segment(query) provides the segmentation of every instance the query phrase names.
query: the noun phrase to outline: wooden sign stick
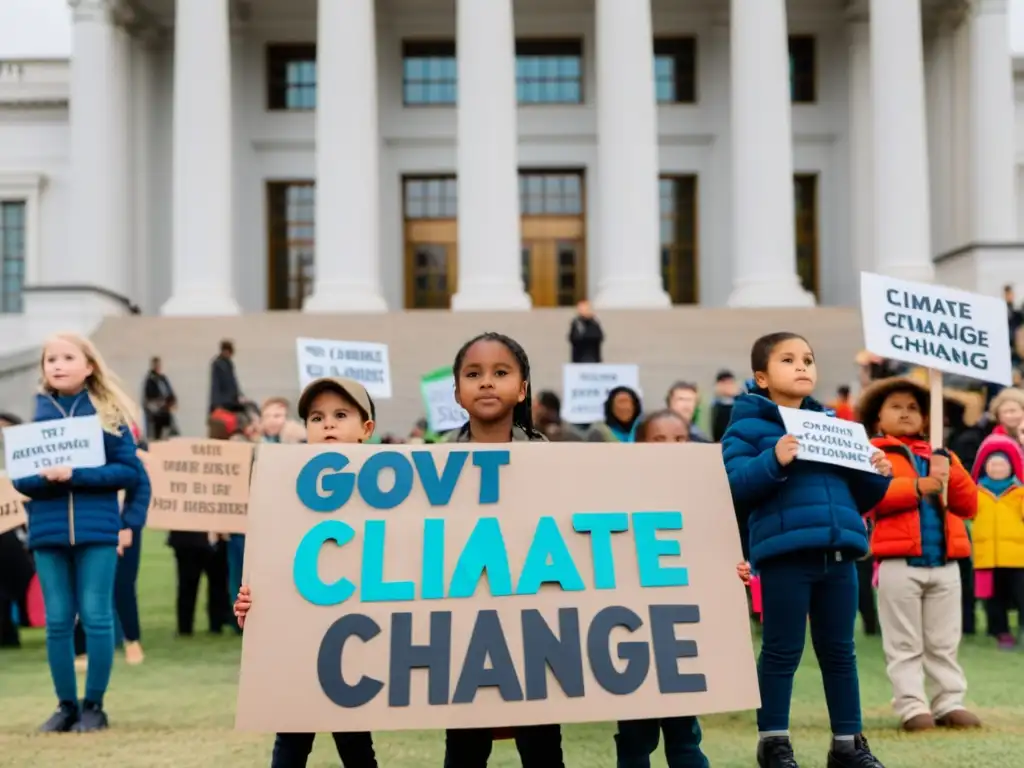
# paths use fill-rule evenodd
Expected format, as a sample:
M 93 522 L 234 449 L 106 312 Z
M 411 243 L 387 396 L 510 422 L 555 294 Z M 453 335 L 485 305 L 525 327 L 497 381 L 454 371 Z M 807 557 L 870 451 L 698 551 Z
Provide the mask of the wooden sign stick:
M 928 369 L 930 394 L 929 424 L 930 442 L 933 451 L 943 448 L 944 438 L 944 416 L 943 377 L 942 372 L 935 369 Z M 943 485 L 942 498 L 943 505 L 946 506 L 948 495 L 948 483 Z

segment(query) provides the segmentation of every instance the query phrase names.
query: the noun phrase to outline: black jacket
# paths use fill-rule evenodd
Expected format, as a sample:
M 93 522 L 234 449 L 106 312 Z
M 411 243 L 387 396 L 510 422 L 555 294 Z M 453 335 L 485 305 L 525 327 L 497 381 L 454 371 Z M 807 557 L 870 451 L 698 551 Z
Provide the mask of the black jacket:
M 239 407 L 241 395 L 232 360 L 222 355 L 217 355 L 211 364 L 210 398 L 209 409 L 210 413 L 218 408 L 233 410 Z
M 603 331 L 598 321 L 594 318 L 585 318 L 578 315 L 572 322 L 570 330 L 569 339 L 572 349 L 571 363 L 602 363 L 601 348 L 603 341 Z

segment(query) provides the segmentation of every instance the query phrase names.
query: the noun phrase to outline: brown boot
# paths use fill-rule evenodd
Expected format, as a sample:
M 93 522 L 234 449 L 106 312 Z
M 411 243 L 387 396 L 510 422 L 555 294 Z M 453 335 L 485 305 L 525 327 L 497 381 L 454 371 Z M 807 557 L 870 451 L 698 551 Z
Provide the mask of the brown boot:
M 931 714 L 920 714 L 912 717 L 901 724 L 901 730 L 908 732 L 918 732 L 933 729 L 936 724 Z
M 937 719 L 937 723 L 940 727 L 960 729 L 969 728 L 976 728 L 982 725 L 979 717 L 964 708 L 956 709 Z

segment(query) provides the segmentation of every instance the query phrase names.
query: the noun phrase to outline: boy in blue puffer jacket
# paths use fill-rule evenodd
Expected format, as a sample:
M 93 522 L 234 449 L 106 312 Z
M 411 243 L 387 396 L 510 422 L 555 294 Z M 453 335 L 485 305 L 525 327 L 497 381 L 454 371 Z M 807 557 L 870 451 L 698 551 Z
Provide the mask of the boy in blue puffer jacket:
M 724 461 L 737 514 L 749 518 L 750 561 L 762 580 L 763 640 L 758 666 L 762 705 L 757 714 L 759 734 L 757 757 L 760 768 L 797 768 L 788 730 L 793 679 L 803 653 L 808 615 L 814 649 L 820 665 L 833 734 L 828 760 L 828 768 L 882 768 L 863 736 L 854 637 L 858 600 L 857 560 L 868 552 L 868 540 L 862 516 L 884 498 L 892 468 L 880 450 L 871 458 L 879 476 L 816 462 L 796 461 L 799 441 L 786 433 L 778 406 L 825 411 L 811 396 L 817 379 L 814 355 L 807 341 L 797 334 L 783 332 L 766 335 L 755 342 L 750 356 L 755 386 L 735 400 L 730 424 L 722 440 Z
M 36 475 L 13 481 L 16 489 L 30 500 L 26 504 L 30 548 L 33 552 L 47 613 L 46 642 L 49 666 L 60 706 L 41 728 L 43 732 L 92 731 L 107 728 L 107 718 L 102 706 L 111 671 L 114 653 L 113 598 L 118 552 L 132 545 L 133 529 L 141 528 L 149 502 L 148 484 L 140 484 L 145 475 L 129 425 L 135 421 L 136 408 L 119 387 L 91 342 L 74 334 L 59 334 L 45 342 L 41 360 L 43 388 L 38 396 L 34 421 L 47 421 L 96 414 L 102 427 L 106 465 L 94 468 L 45 467 Z M 78 707 L 73 633 L 76 616 L 80 616 L 86 637 L 88 664 L 84 702 Z M 118 495 L 121 489 L 134 496 L 122 513 Z

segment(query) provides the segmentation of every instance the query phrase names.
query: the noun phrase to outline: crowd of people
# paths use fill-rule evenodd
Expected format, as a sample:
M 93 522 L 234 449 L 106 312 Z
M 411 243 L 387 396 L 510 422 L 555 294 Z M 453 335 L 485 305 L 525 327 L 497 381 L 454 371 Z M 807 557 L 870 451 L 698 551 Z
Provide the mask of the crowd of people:
M 1008 613 L 1024 608 L 1024 391 L 1009 388 L 995 395 L 976 420 L 951 390 L 947 425 L 936 425 L 952 450 L 930 448 L 929 388 L 886 361 L 863 358 L 860 398 L 841 388 L 831 409 L 813 398 L 819 372 L 808 340 L 789 332 L 759 338 L 751 348 L 751 378 L 743 387 L 729 370 L 718 373 L 707 405 L 693 382 L 676 382 L 656 407 L 645 407 L 639 393 L 622 386 L 609 391 L 602 422 L 585 426 L 563 423 L 558 395 L 547 389 L 533 396 L 527 351 L 507 336 L 490 332 L 468 340 L 454 357 L 455 398 L 468 414 L 467 424 L 444 435 L 432 435 L 422 421 L 397 442 L 583 441 L 633 443 L 720 442 L 745 555 L 736 572 L 747 583 L 757 578 L 762 602 L 757 761 L 762 768 L 797 767 L 789 730 L 790 698 L 808 621 L 823 680 L 833 735 L 827 758 L 829 768 L 875 768 L 882 765 L 863 735 L 854 628 L 859 609 L 867 632 L 881 631 L 897 722 L 906 731 L 977 727 L 981 721 L 964 706 L 967 681 L 956 657 L 961 636 L 975 631 L 976 599 L 984 600 L 987 629 L 1001 649 L 1017 648 Z M 151 490 L 138 455 L 140 420 L 163 437 L 173 428 L 173 391 L 155 362 L 145 390 L 145 417 L 139 414 L 88 339 L 59 334 L 43 347 L 36 421 L 96 413 L 103 426 L 107 465 L 96 469 L 52 468 L 14 483 L 27 501 L 28 529 L 0 536 L 0 615 L 6 644 L 15 646 L 26 573 L 37 572 L 47 610 L 47 655 L 59 707 L 41 728 L 46 732 L 97 731 L 108 726 L 103 706 L 116 644 L 123 640 L 129 662 L 143 662 L 135 592 L 141 534 Z M 376 406 L 362 385 L 347 379 L 320 379 L 303 389 L 293 422 L 287 400 L 273 397 L 257 408 L 241 395 L 231 362 L 233 346 L 225 341 L 212 367 L 209 439 L 277 442 L 375 442 Z M 243 631 L 247 612 L 258 596 L 240 582 L 244 537 L 175 532 L 168 537 L 178 566 L 177 628 L 180 635 L 192 634 L 200 577 L 207 577 L 209 632 Z M 873 437 L 875 474 L 797 460 L 798 441 L 785 433 L 778 406 L 803 408 L 861 421 Z M 706 767 L 697 717 L 619 722 L 614 747 L 619 766 L 647 766 L 662 737 L 670 768 Z M 515 739 L 524 766 L 564 766 L 559 725 L 516 728 Z M 490 730 L 448 730 L 445 766 L 473 768 L 487 765 L 493 735 Z M 371 734 L 335 733 L 335 743 L 346 768 L 377 765 Z M 279 768 L 306 765 L 314 734 L 279 734 L 271 762 Z M 85 691 L 79 702 L 75 671 L 77 630 L 84 639 Z M 594 345 L 593 327 L 581 327 L 576 335 Z

